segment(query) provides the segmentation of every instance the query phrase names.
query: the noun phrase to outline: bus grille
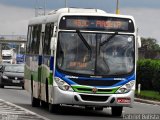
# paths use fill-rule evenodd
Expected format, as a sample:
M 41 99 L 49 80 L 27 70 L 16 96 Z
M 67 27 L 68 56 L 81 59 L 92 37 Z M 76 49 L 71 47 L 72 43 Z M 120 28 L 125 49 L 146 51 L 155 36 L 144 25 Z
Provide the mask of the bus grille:
M 91 95 L 82 95 L 81 93 L 80 97 L 81 95 L 82 100 L 87 101 L 91 101 L 102 102 L 107 101 L 108 97 L 109 96 L 97 96 L 93 95 L 95 96 Z

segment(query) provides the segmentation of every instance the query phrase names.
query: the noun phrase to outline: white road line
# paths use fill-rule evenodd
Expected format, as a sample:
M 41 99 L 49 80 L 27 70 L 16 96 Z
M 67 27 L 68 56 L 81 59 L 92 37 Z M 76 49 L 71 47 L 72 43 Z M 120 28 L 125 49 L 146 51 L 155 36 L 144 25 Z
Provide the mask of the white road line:
M 9 102 L 3 101 L 5 100 L 0 99 L 0 114 L 13 114 L 11 115 L 15 114 L 22 115 L 20 114 L 29 115 L 33 115 L 37 117 L 42 118 L 44 120 L 51 120 L 47 118 L 38 114 L 33 112 L 29 110 L 14 104 Z M 5 104 L 3 107 L 3 102 Z

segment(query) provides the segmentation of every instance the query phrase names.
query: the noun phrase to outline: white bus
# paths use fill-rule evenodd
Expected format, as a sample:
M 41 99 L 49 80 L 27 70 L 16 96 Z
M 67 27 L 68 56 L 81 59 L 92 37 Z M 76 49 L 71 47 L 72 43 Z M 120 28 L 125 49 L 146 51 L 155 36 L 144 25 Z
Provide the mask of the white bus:
M 84 106 L 85 109 L 101 110 L 106 107 L 111 107 L 112 115 L 117 116 L 121 116 L 123 107 L 132 107 L 134 100 L 134 96 L 136 76 L 136 61 L 138 41 L 137 32 L 135 22 L 133 16 L 110 14 L 98 9 L 67 8 L 62 8 L 62 9 L 51 11 L 48 15 L 35 18 L 29 21 L 25 64 L 25 88 L 32 93 L 32 106 L 34 107 L 47 104 L 50 112 L 56 112 L 62 104 Z

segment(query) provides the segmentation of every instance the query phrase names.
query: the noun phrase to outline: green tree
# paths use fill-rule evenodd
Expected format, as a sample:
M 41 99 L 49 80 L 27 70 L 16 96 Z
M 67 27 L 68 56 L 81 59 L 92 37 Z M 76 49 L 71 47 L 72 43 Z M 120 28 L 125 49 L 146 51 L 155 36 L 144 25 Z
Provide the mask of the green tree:
M 160 51 L 160 46 L 158 43 L 157 45 L 157 40 L 153 38 L 143 38 L 142 36 L 141 40 L 142 44 L 142 48 L 146 48 L 148 50 L 156 50 Z

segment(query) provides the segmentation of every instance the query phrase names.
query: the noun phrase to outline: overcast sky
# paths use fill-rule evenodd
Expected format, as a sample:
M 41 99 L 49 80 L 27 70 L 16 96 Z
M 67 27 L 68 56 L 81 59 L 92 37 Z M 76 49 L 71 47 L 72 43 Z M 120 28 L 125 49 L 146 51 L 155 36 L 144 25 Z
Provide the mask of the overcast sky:
M 44 4 L 44 0 L 0 0 L 0 35 L 10 35 L 14 34 L 15 35 L 26 35 L 27 33 L 27 27 L 28 21 L 29 19 L 34 17 L 35 15 L 35 11 L 36 1 L 38 1 L 38 6 L 43 8 Z M 133 16 L 134 17 L 139 28 L 139 32 L 140 36 L 145 37 L 151 37 L 157 39 L 160 44 L 160 0 L 119 0 L 120 4 L 119 6 L 121 15 L 122 14 L 128 14 Z M 110 13 L 115 13 L 116 4 L 116 0 L 67 0 L 67 6 L 70 7 L 94 8 L 96 8 L 104 10 Z M 57 9 L 65 6 L 65 0 L 46 0 L 46 7 L 47 11 L 49 11 L 53 9 Z

